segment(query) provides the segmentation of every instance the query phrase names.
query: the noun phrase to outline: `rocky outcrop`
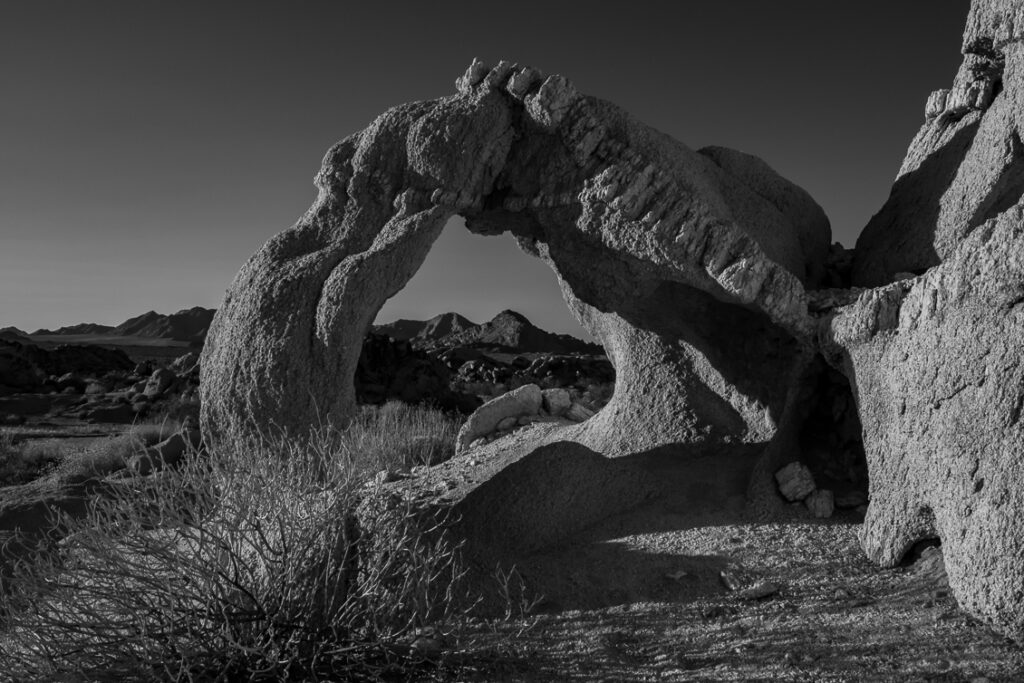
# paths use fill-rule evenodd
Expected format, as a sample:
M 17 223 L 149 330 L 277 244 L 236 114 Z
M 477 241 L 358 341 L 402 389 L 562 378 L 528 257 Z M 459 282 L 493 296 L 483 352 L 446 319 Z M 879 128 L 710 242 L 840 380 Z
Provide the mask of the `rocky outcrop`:
M 472 447 L 481 446 L 521 428 L 542 422 L 565 424 L 585 421 L 595 414 L 586 407 L 572 401 L 569 392 L 560 388 L 542 390 L 538 385 L 527 384 L 488 401 L 474 411 L 462 426 L 456 440 L 456 454 L 460 453 Z
M 203 428 L 211 440 L 258 437 L 270 424 L 300 438 L 315 423 L 345 424 L 354 407 L 352 382 L 363 334 L 384 302 L 411 279 L 448 218 L 460 213 L 475 234 L 513 233 L 522 249 L 545 260 L 557 273 L 570 310 L 603 345 L 617 372 L 616 393 L 601 412 L 575 429 L 570 438 L 610 458 L 691 443 L 762 444 L 772 440 L 786 419 L 790 388 L 807 355 L 805 343 L 811 328 L 802 283 L 814 281 L 831 238 L 812 202 L 784 180 L 744 156 L 720 152 L 700 154 L 642 124 L 609 103 L 579 94 L 568 80 L 504 62 L 491 69 L 476 61 L 459 81 L 456 96 L 397 107 L 329 150 L 318 177 L 319 198 L 297 224 L 268 242 L 239 272 L 214 320 L 202 361 Z
M 135 365 L 124 352 L 90 345 L 61 345 L 51 349 L 44 349 L 32 344 L 25 344 L 0 340 L 0 386 L 21 391 L 36 391 L 41 389 L 49 375 L 58 377 L 71 373 L 98 375 L 113 371 L 127 371 Z
M 926 123 L 912 142 L 889 199 L 860 236 L 854 258 L 853 283 L 878 287 L 850 292 L 856 300 L 839 306 L 823 323 L 821 345 L 833 366 L 841 369 L 854 387 L 870 481 L 870 502 L 862 532 L 862 543 L 869 557 L 885 566 L 895 565 L 918 541 L 940 539 L 952 590 L 961 606 L 1013 638 L 1024 641 L 1024 512 L 1021 411 L 1024 404 L 1024 376 L 1020 362 L 1024 339 L 1024 207 L 1024 146 L 1021 142 L 1021 113 L 1024 109 L 1024 5 L 1018 0 L 973 0 L 963 42 L 964 60 L 951 89 L 933 93 L 926 105 Z
M 1020 592 L 1024 582 L 1024 462 L 1020 457 L 1024 439 L 1020 417 L 1024 403 L 1024 369 L 1020 363 L 1024 335 L 1024 211 L 1019 205 L 977 228 L 948 260 L 922 277 L 863 292 L 855 302 L 840 309 L 822 335 L 833 360 L 855 382 L 870 477 L 870 502 L 861 540 L 870 558 L 887 567 L 896 564 L 917 541 L 940 538 L 952 589 L 961 606 L 1017 640 L 1024 640 L 1024 606 Z
M 920 273 L 950 257 L 964 239 L 986 221 L 1017 203 L 1024 192 L 1024 144 L 1021 140 L 1021 113 L 1024 109 L 1024 59 L 1019 50 L 1024 27 L 1019 0 L 973 1 L 963 42 L 963 62 L 950 89 L 936 91 L 929 97 L 925 111 L 926 121 L 911 144 L 886 204 L 872 219 L 857 241 L 852 284 L 876 287 L 893 281 L 899 272 Z
M 518 418 L 539 413 L 542 405 L 542 391 L 537 385 L 526 385 L 495 398 L 478 408 L 461 427 L 456 442 L 456 454 L 466 449 L 477 439 L 500 429 L 506 429 L 516 424 Z
M 411 343 L 371 333 L 363 341 L 354 379 L 357 402 L 364 404 L 382 404 L 389 400 L 397 400 L 412 404 L 429 404 L 448 410 L 470 412 L 479 405 L 479 400 L 451 391 L 450 384 L 451 373 L 443 363 L 429 357 L 423 351 L 413 347 Z

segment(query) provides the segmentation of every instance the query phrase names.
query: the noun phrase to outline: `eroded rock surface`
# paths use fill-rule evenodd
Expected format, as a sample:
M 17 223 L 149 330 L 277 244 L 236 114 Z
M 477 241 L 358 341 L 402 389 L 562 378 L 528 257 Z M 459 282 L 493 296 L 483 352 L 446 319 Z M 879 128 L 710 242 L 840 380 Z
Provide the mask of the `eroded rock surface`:
M 825 332 L 848 376 L 855 380 L 870 476 L 870 503 L 862 533 L 864 549 L 872 559 L 886 566 L 894 566 L 917 541 L 940 537 L 953 592 L 961 606 L 1019 640 L 1024 639 L 1024 508 L 1021 411 L 1024 404 L 1024 368 L 1020 365 L 1024 335 L 1024 213 L 1018 206 L 976 230 L 947 262 L 919 278 L 864 292 L 856 302 L 841 309 Z
M 779 432 L 796 369 L 807 360 L 806 339 L 811 330 L 802 283 L 817 279 L 830 238 L 827 220 L 807 195 L 754 158 L 725 150 L 694 151 L 635 120 L 609 103 L 579 94 L 566 79 L 503 62 L 489 69 L 477 61 L 459 81 L 456 96 L 396 107 L 329 151 L 317 179 L 320 196 L 298 224 L 269 241 L 239 272 L 211 328 L 202 360 L 204 428 L 210 439 L 253 438 L 278 430 L 299 436 L 315 423 L 345 424 L 354 406 L 351 381 L 362 336 L 382 304 L 412 277 L 450 215 L 462 214 L 470 231 L 482 234 L 514 233 L 521 247 L 546 261 L 556 271 L 571 310 L 603 344 L 618 373 L 615 392 L 608 406 L 569 436 L 604 456 L 622 456 L 683 443 L 767 443 Z

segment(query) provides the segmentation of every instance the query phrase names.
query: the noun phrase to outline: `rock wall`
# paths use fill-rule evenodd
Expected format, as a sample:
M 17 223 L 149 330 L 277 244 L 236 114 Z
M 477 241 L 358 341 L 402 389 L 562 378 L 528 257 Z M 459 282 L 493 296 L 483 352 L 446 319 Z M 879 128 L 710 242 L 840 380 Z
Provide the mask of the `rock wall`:
M 1024 371 L 1020 363 L 1024 337 L 1024 211 L 1019 206 L 978 228 L 949 260 L 923 277 L 864 292 L 856 302 L 839 310 L 824 332 L 824 341 L 855 386 L 870 476 L 870 504 L 862 531 L 862 543 L 869 557 L 884 566 L 894 566 L 918 540 L 940 538 L 953 592 L 961 606 L 1018 640 L 1024 640 L 1024 507 L 1021 410 L 1024 405 Z
M 912 143 L 889 200 L 860 236 L 854 258 L 854 282 L 881 287 L 846 293 L 857 298 L 823 319 L 820 344 L 832 363 L 847 375 L 856 394 L 870 481 L 870 504 L 862 531 L 863 548 L 873 560 L 888 567 L 897 563 L 918 540 L 940 538 L 952 589 L 961 606 L 1017 640 L 1024 640 L 1024 463 L 1020 456 L 1024 443 L 1020 421 L 1024 392 L 1021 351 L 1024 346 L 1024 214 L 1020 201 L 1024 188 L 1024 148 L 1021 144 L 1021 118 L 1024 111 L 1024 4 L 1019 0 L 973 0 L 963 43 L 964 60 L 951 89 L 935 92 L 928 100 L 925 125 Z

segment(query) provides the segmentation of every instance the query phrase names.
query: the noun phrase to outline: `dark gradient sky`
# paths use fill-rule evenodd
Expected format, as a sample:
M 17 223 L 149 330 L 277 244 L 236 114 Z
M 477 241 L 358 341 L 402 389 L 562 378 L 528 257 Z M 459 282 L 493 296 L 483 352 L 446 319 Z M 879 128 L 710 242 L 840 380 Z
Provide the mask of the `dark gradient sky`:
M 44 0 L 0 0 L 0 324 L 32 329 L 86 321 L 115 323 L 150 309 L 168 312 L 195 305 L 216 306 L 239 266 L 269 237 L 292 224 L 315 198 L 312 178 L 326 149 L 394 104 L 451 94 L 454 80 L 475 56 L 492 63 L 503 57 L 571 78 L 580 90 L 612 101 L 694 148 L 715 143 L 757 154 L 813 195 L 832 219 L 834 238 L 849 245 L 884 200 L 908 143 L 922 121 L 927 93 L 952 82 L 968 0 L 629 2 L 441 2 L 52 2 Z M 479 322 L 510 306 L 549 330 L 580 332 L 558 296 L 554 276 L 538 261 L 519 252 L 509 238 L 480 238 L 452 223 L 412 283 L 384 307 L 380 320 L 457 310 Z

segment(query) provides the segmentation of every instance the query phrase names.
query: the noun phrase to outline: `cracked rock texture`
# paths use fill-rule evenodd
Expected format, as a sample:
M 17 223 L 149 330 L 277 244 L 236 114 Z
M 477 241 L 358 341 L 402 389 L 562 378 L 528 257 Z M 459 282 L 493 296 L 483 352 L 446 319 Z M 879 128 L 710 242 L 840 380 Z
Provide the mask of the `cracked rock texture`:
M 1020 140 L 1024 115 L 1024 56 L 1021 52 L 1024 21 L 1020 0 L 987 0 L 972 2 L 962 48 L 964 59 L 951 88 L 934 92 L 926 103 L 926 121 L 911 143 L 887 202 L 868 224 L 857 241 L 853 270 L 853 285 L 878 286 L 892 282 L 899 272 L 920 273 L 950 257 L 969 233 L 1018 202 L 1024 192 L 1024 143 Z
M 811 197 L 752 156 L 717 148 L 698 152 L 640 123 L 612 104 L 579 94 L 568 80 L 504 62 L 490 69 L 476 61 L 457 82 L 457 95 L 396 107 L 328 151 L 316 180 L 320 196 L 298 223 L 266 243 L 237 274 L 212 325 L 203 358 L 203 425 L 208 440 L 260 438 L 277 431 L 299 437 L 313 424 L 344 424 L 354 409 L 352 377 L 364 333 L 384 301 L 401 289 L 416 272 L 449 216 L 462 214 L 470 231 L 480 234 L 513 233 L 524 250 L 545 260 L 557 273 L 570 310 L 602 342 L 617 371 L 616 391 L 607 408 L 565 436 L 609 458 L 686 444 L 721 446 L 770 443 L 785 421 L 792 385 L 809 356 L 810 323 L 803 286 L 818 280 L 830 239 L 828 220 Z

